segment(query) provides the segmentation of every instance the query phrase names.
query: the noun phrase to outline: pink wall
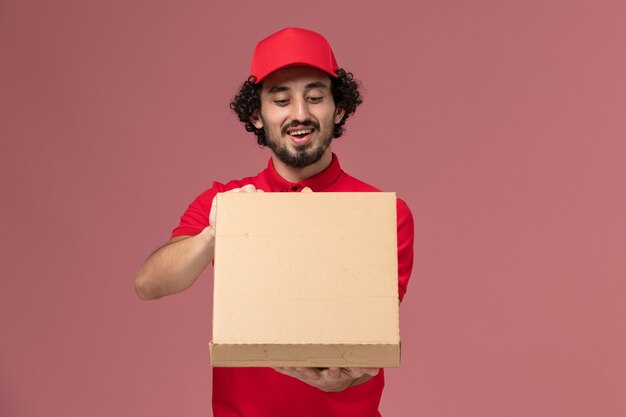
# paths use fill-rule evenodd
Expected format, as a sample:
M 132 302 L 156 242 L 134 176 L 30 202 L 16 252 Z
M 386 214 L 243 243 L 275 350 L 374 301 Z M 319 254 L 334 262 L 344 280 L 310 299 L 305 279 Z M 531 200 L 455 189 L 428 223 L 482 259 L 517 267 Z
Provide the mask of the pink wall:
M 210 369 L 208 363 L 211 288 L 209 272 L 191 291 L 156 302 L 141 303 L 133 293 L 132 278 L 142 260 L 164 241 L 189 201 L 212 182 L 256 173 L 266 165 L 267 151 L 258 149 L 228 109 L 228 101 L 247 74 L 250 55 L 257 39 L 289 24 L 319 30 L 331 40 L 341 64 L 367 84 L 366 101 L 335 148 L 348 172 L 387 190 L 398 192 L 412 207 L 416 222 L 416 266 L 402 309 L 403 367 L 389 372 L 382 410 L 385 416 L 475 417 L 626 416 L 626 326 L 626 116 L 626 7 L 624 1 L 462 1 L 350 2 L 320 1 L 299 6 L 285 0 L 253 3 L 161 0 L 65 1 L 3 0 L 0 4 L 0 183 L 1 191 L 0 370 L 0 417 L 203 416 L 210 415 Z

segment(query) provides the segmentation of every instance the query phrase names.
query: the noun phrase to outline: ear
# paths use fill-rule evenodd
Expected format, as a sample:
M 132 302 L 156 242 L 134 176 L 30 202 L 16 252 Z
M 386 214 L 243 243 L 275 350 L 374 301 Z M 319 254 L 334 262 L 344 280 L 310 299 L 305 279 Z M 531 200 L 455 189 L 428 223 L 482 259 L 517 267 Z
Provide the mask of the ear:
M 335 119 L 334 117 L 335 124 L 339 124 L 343 118 L 345 114 L 345 110 L 344 109 L 340 107 L 336 107 L 335 114 Z
M 254 112 L 252 116 L 250 118 L 250 122 L 258 129 L 262 129 L 264 124 L 262 118 L 258 112 L 259 111 L 255 112 Z

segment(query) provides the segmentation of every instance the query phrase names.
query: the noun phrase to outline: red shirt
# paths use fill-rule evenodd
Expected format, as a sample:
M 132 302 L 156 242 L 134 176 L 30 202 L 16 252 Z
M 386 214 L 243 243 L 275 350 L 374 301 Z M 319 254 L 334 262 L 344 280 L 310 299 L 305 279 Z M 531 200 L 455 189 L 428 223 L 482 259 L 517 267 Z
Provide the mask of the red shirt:
M 383 370 L 369 381 L 341 392 L 327 393 L 289 376 L 284 375 L 270 368 L 213 368 L 213 409 L 215 417 L 290 417 L 322 417 L 342 416 L 375 417 L 380 416 L 378 408 L 384 384 L 384 374 Z M 214 182 L 212 187 L 201 194 L 190 204 L 171 236 L 196 235 L 209 225 L 209 216 L 212 200 L 218 192 L 223 192 L 249 184 L 267 192 L 299 192 L 306 186 L 317 192 L 376 192 L 380 190 L 348 175 L 341 169 L 337 157 L 333 154 L 332 162 L 325 170 L 314 176 L 297 183 L 292 183 L 284 179 L 276 172 L 271 158 L 267 168 L 255 176 L 232 181 L 225 184 Z M 405 294 L 413 263 L 413 220 L 410 210 L 404 201 L 397 199 L 398 248 L 398 283 L 400 301 Z

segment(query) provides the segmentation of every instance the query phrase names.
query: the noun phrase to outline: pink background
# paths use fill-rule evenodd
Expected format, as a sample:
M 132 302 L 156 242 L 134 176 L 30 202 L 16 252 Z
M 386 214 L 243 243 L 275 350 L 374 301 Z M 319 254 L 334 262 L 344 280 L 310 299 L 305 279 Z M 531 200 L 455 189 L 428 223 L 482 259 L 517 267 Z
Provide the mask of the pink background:
M 298 5 L 290 1 L 228 2 L 156 0 L 69 1 L 0 0 L 0 184 L 1 188 L 0 373 L 0 413 L 1 417 L 210 416 L 210 368 L 208 362 L 211 291 L 209 271 L 189 292 L 154 302 L 139 302 L 131 282 L 143 258 L 165 241 L 189 201 L 213 181 L 237 178 L 261 171 L 268 158 L 230 112 L 227 103 L 246 76 L 254 43 L 270 33 L 290 24 L 324 32 L 333 45 L 340 64 L 366 83 L 366 101 L 335 148 L 346 171 L 386 190 L 398 192 L 411 205 L 416 221 L 415 270 L 402 310 L 403 366 L 389 372 L 381 409 L 385 416 L 479 417 L 526 416 L 626 416 L 626 116 L 626 5 L 623 1 L 451 0 L 361 2 L 320 1 Z

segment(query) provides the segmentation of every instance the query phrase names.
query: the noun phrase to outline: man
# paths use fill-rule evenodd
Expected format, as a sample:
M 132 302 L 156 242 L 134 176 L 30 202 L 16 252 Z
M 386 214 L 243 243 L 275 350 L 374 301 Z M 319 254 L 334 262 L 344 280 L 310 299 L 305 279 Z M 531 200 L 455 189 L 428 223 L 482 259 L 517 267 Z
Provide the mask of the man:
M 172 233 L 170 241 L 150 256 L 138 272 L 135 283 L 138 295 L 143 299 L 153 299 L 182 291 L 190 287 L 214 256 L 216 212 L 214 196 L 220 192 L 297 192 L 311 190 L 315 192 L 335 192 L 339 191 L 374 192 L 379 190 L 346 174 L 340 167 L 338 159 L 331 151 L 331 141 L 342 134 L 345 122 L 361 102 L 358 84 L 349 73 L 339 68 L 327 40 L 315 32 L 296 28 L 286 28 L 259 42 L 253 56 L 250 78 L 242 85 L 231 106 L 248 131 L 255 133 L 259 144 L 271 148 L 271 157 L 268 167 L 255 176 L 222 184 L 217 182 L 193 201 Z M 379 416 L 378 407 L 384 383 L 383 370 L 368 368 L 213 368 L 213 409 L 216 417 L 239 416 L 267 417 L 300 416 Z M 399 298 L 403 298 L 412 268 L 413 250 L 413 221 L 408 206 L 401 200 L 397 200 L 398 230 Z

